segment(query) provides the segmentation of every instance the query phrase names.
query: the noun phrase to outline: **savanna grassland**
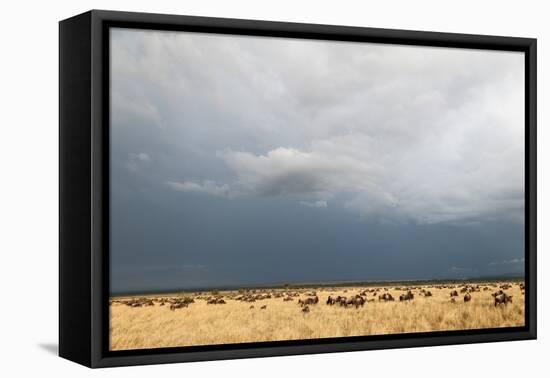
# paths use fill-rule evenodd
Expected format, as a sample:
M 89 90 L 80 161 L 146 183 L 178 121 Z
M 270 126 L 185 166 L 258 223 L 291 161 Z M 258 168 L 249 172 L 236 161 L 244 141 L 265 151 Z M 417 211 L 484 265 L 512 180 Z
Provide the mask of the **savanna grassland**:
M 112 297 L 110 301 L 110 350 L 119 350 L 200 345 L 357 336 L 450 330 L 460 330 L 523 326 L 525 321 L 525 298 L 523 282 L 471 283 L 419 285 L 351 287 L 285 288 L 206 292 L 118 297 Z

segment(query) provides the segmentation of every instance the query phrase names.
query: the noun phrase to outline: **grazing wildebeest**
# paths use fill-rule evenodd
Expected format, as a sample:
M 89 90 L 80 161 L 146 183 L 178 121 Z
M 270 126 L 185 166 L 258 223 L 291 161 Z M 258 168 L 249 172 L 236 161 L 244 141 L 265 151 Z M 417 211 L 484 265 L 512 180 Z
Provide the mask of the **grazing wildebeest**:
M 224 300 L 221 298 L 214 298 L 209 300 L 208 299 L 207 304 L 226 304 L 225 300 Z
M 282 300 L 286 302 L 287 301 L 293 301 L 294 299 L 290 297 L 286 297 Z
M 464 297 L 464 302 L 469 302 L 471 299 L 472 298 L 470 294 L 468 292 Z
M 254 309 L 254 305 L 252 305 L 248 308 L 250 309 Z
M 174 311 L 174 310 L 178 309 L 185 308 L 189 305 L 188 304 L 183 302 L 178 302 L 170 305 L 170 310 Z
M 264 311 L 267 307 L 267 305 L 264 305 L 260 307 L 260 309 L 264 309 Z
M 326 302 L 327 305 L 334 305 L 336 303 L 336 299 L 329 295 Z
M 458 292 L 455 290 L 454 290 L 450 292 L 450 296 L 453 297 L 458 296 Z
M 505 294 L 503 290 L 498 290 L 498 291 L 491 294 L 494 297 L 504 294 Z
M 303 300 L 301 299 L 298 301 L 299 305 L 303 307 L 307 305 L 310 305 L 317 304 L 319 300 L 320 299 L 316 296 L 312 297 L 309 297 Z
M 362 308 L 365 303 L 365 298 L 361 297 L 360 295 L 356 295 L 356 296 L 349 298 L 345 303 L 346 308 L 348 304 L 356 307 L 356 310 L 360 305 Z
M 431 291 L 425 291 L 424 296 L 427 297 L 431 297 L 432 295 Z
M 355 301 L 355 297 L 350 297 L 340 302 L 341 306 L 346 307 L 349 305 L 354 305 Z
M 301 311 L 304 313 L 309 313 L 310 311 L 309 306 L 305 305 L 307 306 L 303 307 Z
M 378 296 L 379 301 L 394 301 L 394 299 L 392 295 L 388 293 L 384 293 L 384 294 Z
M 414 294 L 410 291 L 412 290 L 407 290 L 409 291 L 405 294 L 401 294 L 399 298 L 400 298 L 400 301 L 409 301 L 414 299 Z
M 345 306 L 347 298 L 343 296 L 338 296 L 335 301 L 335 303 L 339 303 L 341 307 L 342 306 Z
M 507 305 L 507 303 L 511 303 L 512 301 L 512 296 L 505 294 L 507 293 L 503 293 L 494 296 L 494 304 L 495 308 L 497 305 L 503 304 Z
M 140 298 L 132 298 L 128 300 L 117 301 L 117 303 L 121 303 L 126 305 L 130 307 L 134 307 L 150 306 L 154 306 L 154 302 L 153 299 L 145 298 L 146 297 L 142 297 Z
M 456 301 L 454 297 L 451 297 L 450 302 L 452 303 L 456 303 Z

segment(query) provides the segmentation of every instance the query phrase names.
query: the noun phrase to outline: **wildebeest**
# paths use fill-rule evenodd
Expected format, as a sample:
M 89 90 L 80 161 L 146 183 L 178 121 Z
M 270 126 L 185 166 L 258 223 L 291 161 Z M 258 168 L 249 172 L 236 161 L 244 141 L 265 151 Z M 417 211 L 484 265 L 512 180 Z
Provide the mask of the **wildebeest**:
M 458 296 L 458 292 L 455 290 L 454 290 L 450 292 L 450 297 L 454 297 Z
M 356 295 L 356 296 L 351 297 L 345 301 L 345 307 L 347 307 L 348 305 L 355 306 L 357 309 L 360 305 L 362 308 L 366 301 L 365 298 L 361 297 L 360 295 Z
M 309 306 L 305 305 L 307 306 L 303 307 L 301 311 L 304 313 L 309 313 L 310 311 Z
M 472 298 L 470 294 L 468 293 L 466 294 L 465 294 L 464 298 L 464 302 L 469 302 L 471 299 Z
M 497 305 L 503 304 L 507 305 L 507 303 L 511 303 L 512 301 L 512 296 L 505 293 L 501 293 L 501 294 L 494 295 L 494 304 L 495 308 Z
M 178 302 L 170 305 L 170 310 L 174 311 L 174 310 L 188 307 L 188 304 L 183 302 Z
M 401 294 L 399 298 L 401 302 L 402 301 L 409 301 L 414 299 L 414 295 L 411 290 L 407 290 L 409 291 L 405 294 Z
M 340 306 L 345 306 L 347 298 L 348 297 L 342 296 L 338 296 L 335 300 L 334 302 L 340 304 Z
M 116 301 L 118 302 L 116 303 L 121 303 L 126 305 L 130 307 L 134 307 L 150 306 L 154 306 L 154 303 L 152 299 L 151 299 L 143 297 L 139 298 L 134 298 L 127 300 Z
M 267 305 L 264 305 L 259 308 L 265 310 L 267 307 Z
M 248 308 L 250 309 L 254 309 L 254 305 L 252 305 Z
M 452 303 L 456 303 L 456 301 L 454 297 L 451 297 L 450 302 Z
M 341 302 L 341 305 L 345 307 L 349 306 L 347 305 L 353 305 L 354 303 L 354 299 L 356 298 L 352 297 L 350 297 L 345 300 L 346 301 Z
M 384 293 L 384 294 L 379 295 L 378 300 L 381 301 L 394 301 L 394 299 L 392 295 L 388 293 Z
M 312 297 L 310 297 L 303 299 L 305 300 L 300 299 L 298 302 L 299 305 L 303 307 L 307 305 L 310 305 L 317 304 L 319 300 L 320 299 L 316 296 Z
M 221 298 L 214 298 L 207 301 L 207 304 L 226 304 L 225 300 Z

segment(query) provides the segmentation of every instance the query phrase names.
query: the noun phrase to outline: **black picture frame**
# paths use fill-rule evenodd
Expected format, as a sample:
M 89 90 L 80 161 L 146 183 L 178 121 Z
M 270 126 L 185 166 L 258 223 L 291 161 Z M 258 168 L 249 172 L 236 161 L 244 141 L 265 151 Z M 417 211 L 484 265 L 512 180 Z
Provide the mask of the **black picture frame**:
M 59 22 L 59 213 L 59 356 L 90 367 L 101 367 L 257 357 L 455 344 L 535 339 L 537 334 L 536 233 L 536 39 L 508 37 L 306 24 L 93 10 Z M 131 28 L 316 39 L 514 51 L 525 52 L 525 247 L 526 323 L 524 327 L 406 334 L 240 344 L 119 351 L 108 351 L 109 253 L 109 56 L 108 28 L 115 26 Z

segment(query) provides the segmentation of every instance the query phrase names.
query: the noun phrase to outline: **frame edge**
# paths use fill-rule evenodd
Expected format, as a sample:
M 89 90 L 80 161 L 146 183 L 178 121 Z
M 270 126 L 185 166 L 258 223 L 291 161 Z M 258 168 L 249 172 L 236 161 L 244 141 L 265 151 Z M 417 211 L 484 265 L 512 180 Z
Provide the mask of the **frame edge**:
M 90 241 L 91 237 L 90 220 L 90 155 L 91 149 L 89 128 L 91 116 L 90 101 L 90 93 L 91 69 L 90 65 L 91 51 L 90 26 L 91 11 L 59 22 L 59 356 L 86 366 L 90 366 L 90 346 L 93 339 L 90 320 L 91 299 Z

